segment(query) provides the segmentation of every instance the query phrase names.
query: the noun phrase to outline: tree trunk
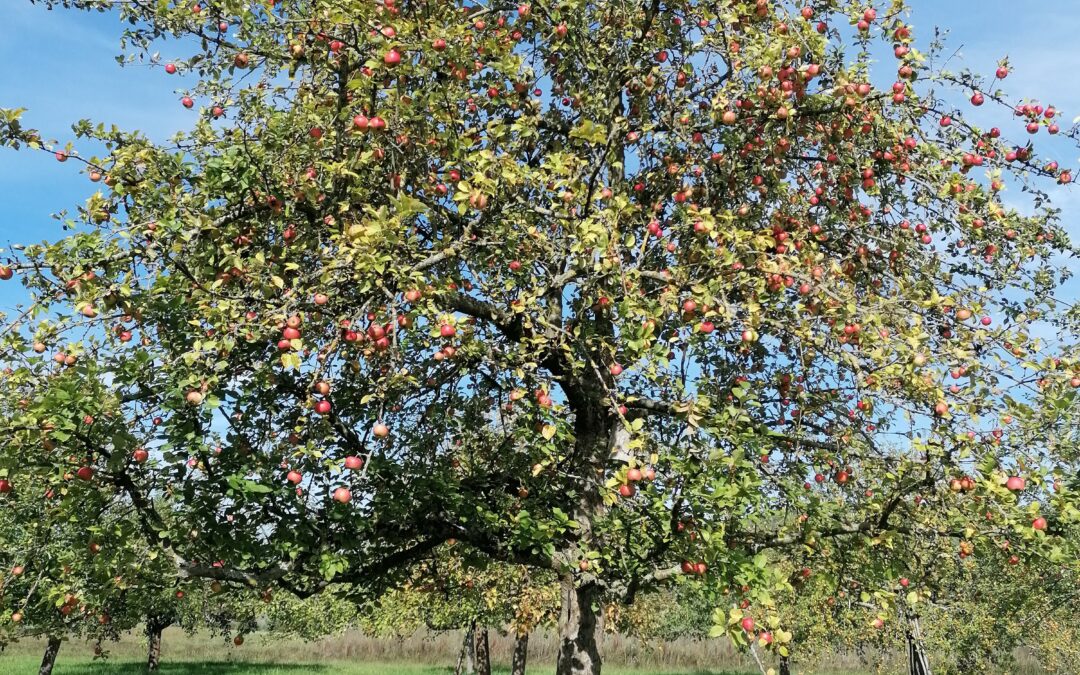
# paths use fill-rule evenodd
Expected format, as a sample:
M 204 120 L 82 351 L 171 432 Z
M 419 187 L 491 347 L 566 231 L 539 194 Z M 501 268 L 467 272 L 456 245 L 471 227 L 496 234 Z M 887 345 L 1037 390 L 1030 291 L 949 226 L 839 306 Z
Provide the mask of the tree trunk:
M 161 642 L 163 627 L 160 622 L 148 621 L 146 627 L 148 642 L 148 651 L 147 670 L 151 672 L 157 671 L 160 663 Z
M 461 646 L 465 653 L 465 674 L 472 675 L 476 672 L 476 644 L 473 640 L 473 636 L 476 632 L 476 623 L 474 620 L 469 626 L 469 630 L 465 632 L 464 644 Z
M 568 576 L 561 581 L 561 608 L 559 620 L 559 651 L 556 675 L 599 675 L 601 668 L 601 660 L 598 647 L 597 634 L 597 616 L 593 604 L 598 594 L 596 586 L 590 583 L 579 586 L 575 585 L 573 577 Z
M 785 656 L 781 656 L 779 664 L 780 666 L 779 675 L 791 675 L 790 664 L 789 657 Z
M 61 645 L 61 638 L 54 636 L 48 636 L 48 641 L 39 670 L 39 675 L 51 675 L 59 649 Z
M 456 665 L 454 671 L 454 675 L 462 675 L 462 670 L 464 665 L 466 654 L 468 650 L 468 646 L 471 640 L 471 632 L 467 630 L 460 649 Z
M 918 617 L 906 611 L 906 629 L 905 633 L 908 649 L 909 675 L 932 675 L 928 659 L 924 647 Z
M 521 633 L 516 635 L 514 647 L 512 655 L 511 675 L 525 675 L 528 652 L 529 633 Z
M 491 675 L 491 671 L 488 628 L 484 625 L 479 625 L 475 632 L 474 645 L 476 675 Z

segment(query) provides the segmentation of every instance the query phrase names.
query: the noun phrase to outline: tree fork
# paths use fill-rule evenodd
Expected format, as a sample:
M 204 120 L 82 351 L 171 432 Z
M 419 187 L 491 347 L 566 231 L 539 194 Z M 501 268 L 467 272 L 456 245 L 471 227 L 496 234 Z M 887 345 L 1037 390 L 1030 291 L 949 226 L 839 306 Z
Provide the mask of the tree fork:
M 147 670 L 152 672 L 158 670 L 160 663 L 162 636 L 163 631 L 167 624 L 155 617 L 152 617 L 147 619 L 146 629 L 148 645 Z

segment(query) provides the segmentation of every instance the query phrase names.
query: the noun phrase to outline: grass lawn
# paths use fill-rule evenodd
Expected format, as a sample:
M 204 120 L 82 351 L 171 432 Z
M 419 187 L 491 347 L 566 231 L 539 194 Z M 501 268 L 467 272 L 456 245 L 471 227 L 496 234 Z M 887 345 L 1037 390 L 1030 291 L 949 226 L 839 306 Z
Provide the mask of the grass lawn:
M 310 673 L 316 675 L 451 675 L 453 671 L 447 667 L 393 663 L 320 663 L 310 664 L 221 661 L 203 661 L 177 662 L 162 662 L 159 672 L 164 675 L 297 675 Z M 76 656 L 66 659 L 60 654 L 53 675 L 133 675 L 146 673 L 145 663 L 141 661 L 112 660 L 95 662 Z M 26 654 L 0 656 L 0 671 L 5 675 L 36 675 L 40 658 Z M 676 672 L 612 668 L 603 669 L 606 675 L 750 675 L 731 671 L 686 671 Z M 531 672 L 549 673 L 553 669 L 545 664 L 538 664 Z M 494 668 L 493 673 L 506 674 L 506 669 Z
M 248 635 L 242 647 L 235 647 L 227 637 L 198 633 L 191 636 L 176 628 L 167 628 L 163 636 L 160 671 L 163 675 L 299 675 L 305 673 L 324 675 L 452 675 L 463 637 L 459 633 L 421 634 L 401 639 L 367 637 L 353 631 L 310 642 L 258 632 Z M 711 644 L 712 651 L 705 650 L 704 643 L 666 644 L 662 651 L 643 651 L 639 642 L 608 635 L 602 648 L 605 655 L 604 675 L 755 675 L 751 664 L 741 662 L 728 644 Z M 93 644 L 80 640 L 63 641 L 53 675 L 132 675 L 145 673 L 146 644 L 141 630 L 123 634 L 119 641 L 103 643 L 108 659 L 93 659 Z M 27 639 L 10 644 L 0 655 L 0 675 L 36 675 L 44 647 L 43 639 Z M 537 631 L 530 641 L 529 674 L 552 674 L 558 644 L 550 631 Z M 494 672 L 506 675 L 514 640 L 492 631 L 491 650 Z M 853 675 L 838 668 L 827 675 Z M 822 668 L 814 672 L 826 675 Z

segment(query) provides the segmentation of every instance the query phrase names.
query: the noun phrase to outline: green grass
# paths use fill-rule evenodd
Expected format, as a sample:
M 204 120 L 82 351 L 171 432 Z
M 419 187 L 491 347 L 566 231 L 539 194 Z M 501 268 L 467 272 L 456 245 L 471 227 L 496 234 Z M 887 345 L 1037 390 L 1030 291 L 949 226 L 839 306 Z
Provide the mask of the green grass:
M 190 662 L 162 662 L 159 672 L 163 675 L 300 675 L 304 674 L 323 675 L 452 675 L 452 668 L 426 665 L 394 663 L 318 663 L 308 664 L 225 661 L 194 661 Z M 141 675 L 146 673 L 144 662 L 111 660 L 94 662 L 80 657 L 65 659 L 62 655 L 57 661 L 53 675 Z M 0 671 L 5 675 L 33 675 L 37 673 L 39 659 L 28 654 L 0 655 Z M 605 675 L 750 675 L 731 671 L 683 671 L 639 670 L 620 668 L 604 668 Z M 537 664 L 530 672 L 548 673 L 553 669 L 546 664 Z M 502 675 L 509 673 L 507 669 L 494 668 L 492 672 Z
M 219 673 L 224 675 L 289 674 L 313 673 L 323 675 L 451 675 L 461 647 L 461 633 L 420 634 L 401 639 L 367 637 L 352 631 L 310 642 L 257 632 L 248 636 L 242 647 L 235 647 L 227 637 L 204 634 L 187 635 L 177 628 L 166 629 L 163 639 L 160 672 L 166 675 Z M 606 635 L 602 649 L 605 660 L 604 675 L 737 675 L 754 672 L 752 663 L 741 661 L 730 645 L 715 643 L 709 645 L 690 641 L 666 643 L 662 649 L 645 650 L 639 642 Z M 93 659 L 93 644 L 80 640 L 64 640 L 54 671 L 55 675 L 130 674 L 145 672 L 146 644 L 141 631 L 134 631 L 102 644 L 108 659 Z M 0 675 L 35 674 L 45 645 L 42 639 L 27 639 L 12 644 L 0 654 Z M 552 673 L 558 643 L 550 631 L 536 631 L 530 641 L 529 674 Z M 513 646 L 513 638 L 491 631 L 492 662 L 497 673 L 506 674 Z
M 201 633 L 189 635 L 176 628 L 167 629 L 163 637 L 160 670 L 161 675 L 362 675 L 451 675 L 461 647 L 462 635 L 457 632 L 433 634 L 423 633 L 400 639 L 374 638 L 352 631 L 310 642 L 258 632 L 248 635 L 242 647 L 235 647 L 227 637 Z M 676 640 L 646 648 L 640 642 L 615 635 L 603 635 L 601 650 L 604 656 L 604 675 L 761 675 L 752 661 L 725 641 Z M 64 640 L 53 675 L 133 675 L 145 673 L 146 643 L 141 631 L 132 631 L 102 645 L 108 658 L 94 660 L 94 644 L 79 640 Z M 0 675 L 36 675 L 45 643 L 40 639 L 27 639 L 9 645 L 0 655 Z M 528 675 L 552 674 L 558 643 L 551 631 L 539 630 L 530 637 Z M 813 665 L 797 663 L 796 673 L 810 675 L 864 675 L 868 671 L 856 661 L 831 659 Z M 490 638 L 492 660 L 495 674 L 507 675 L 513 644 L 512 637 L 492 631 Z

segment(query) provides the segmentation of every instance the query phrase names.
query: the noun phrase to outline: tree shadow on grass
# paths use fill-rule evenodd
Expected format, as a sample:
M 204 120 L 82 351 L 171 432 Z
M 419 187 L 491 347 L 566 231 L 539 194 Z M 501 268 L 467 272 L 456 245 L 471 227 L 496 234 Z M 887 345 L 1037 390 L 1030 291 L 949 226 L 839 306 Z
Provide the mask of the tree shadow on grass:
M 277 673 L 309 673 L 316 674 L 330 671 L 330 666 L 319 664 L 273 663 L 210 661 L 196 662 L 162 662 L 156 672 L 160 675 L 257 675 L 268 672 Z M 58 663 L 54 671 L 55 675 L 145 675 L 147 671 L 145 662 L 109 662 L 62 664 Z
M 269 673 L 288 675 L 310 673 L 315 675 L 339 672 L 333 665 L 316 663 L 300 664 L 295 663 L 211 661 L 177 662 L 161 662 L 157 675 L 262 675 Z M 145 662 L 108 662 L 62 664 L 58 662 L 54 675 L 146 675 Z M 746 671 L 710 670 L 681 671 L 677 670 L 647 669 L 642 671 L 644 675 L 746 675 Z M 411 666 L 411 672 L 421 672 L 432 675 L 453 675 L 453 667 L 428 666 Z M 496 666 L 492 670 L 493 675 L 509 675 L 509 668 Z M 621 675 L 627 669 L 614 668 Z M 536 667 L 544 672 L 550 672 L 548 668 Z
M 730 671 L 724 670 L 716 671 L 700 669 L 696 670 L 681 670 L 677 669 L 665 670 L 663 666 L 657 666 L 651 667 L 647 666 L 637 667 L 613 666 L 605 666 L 605 673 L 615 673 L 619 675 L 624 675 L 628 672 L 633 673 L 638 672 L 642 675 L 755 675 L 758 671 Z M 528 667 L 527 672 L 536 673 L 550 673 L 556 669 L 553 664 L 539 663 Z M 432 665 L 430 671 L 432 675 L 454 675 L 454 667 Z M 510 675 L 510 667 L 502 665 L 491 666 L 491 675 Z

